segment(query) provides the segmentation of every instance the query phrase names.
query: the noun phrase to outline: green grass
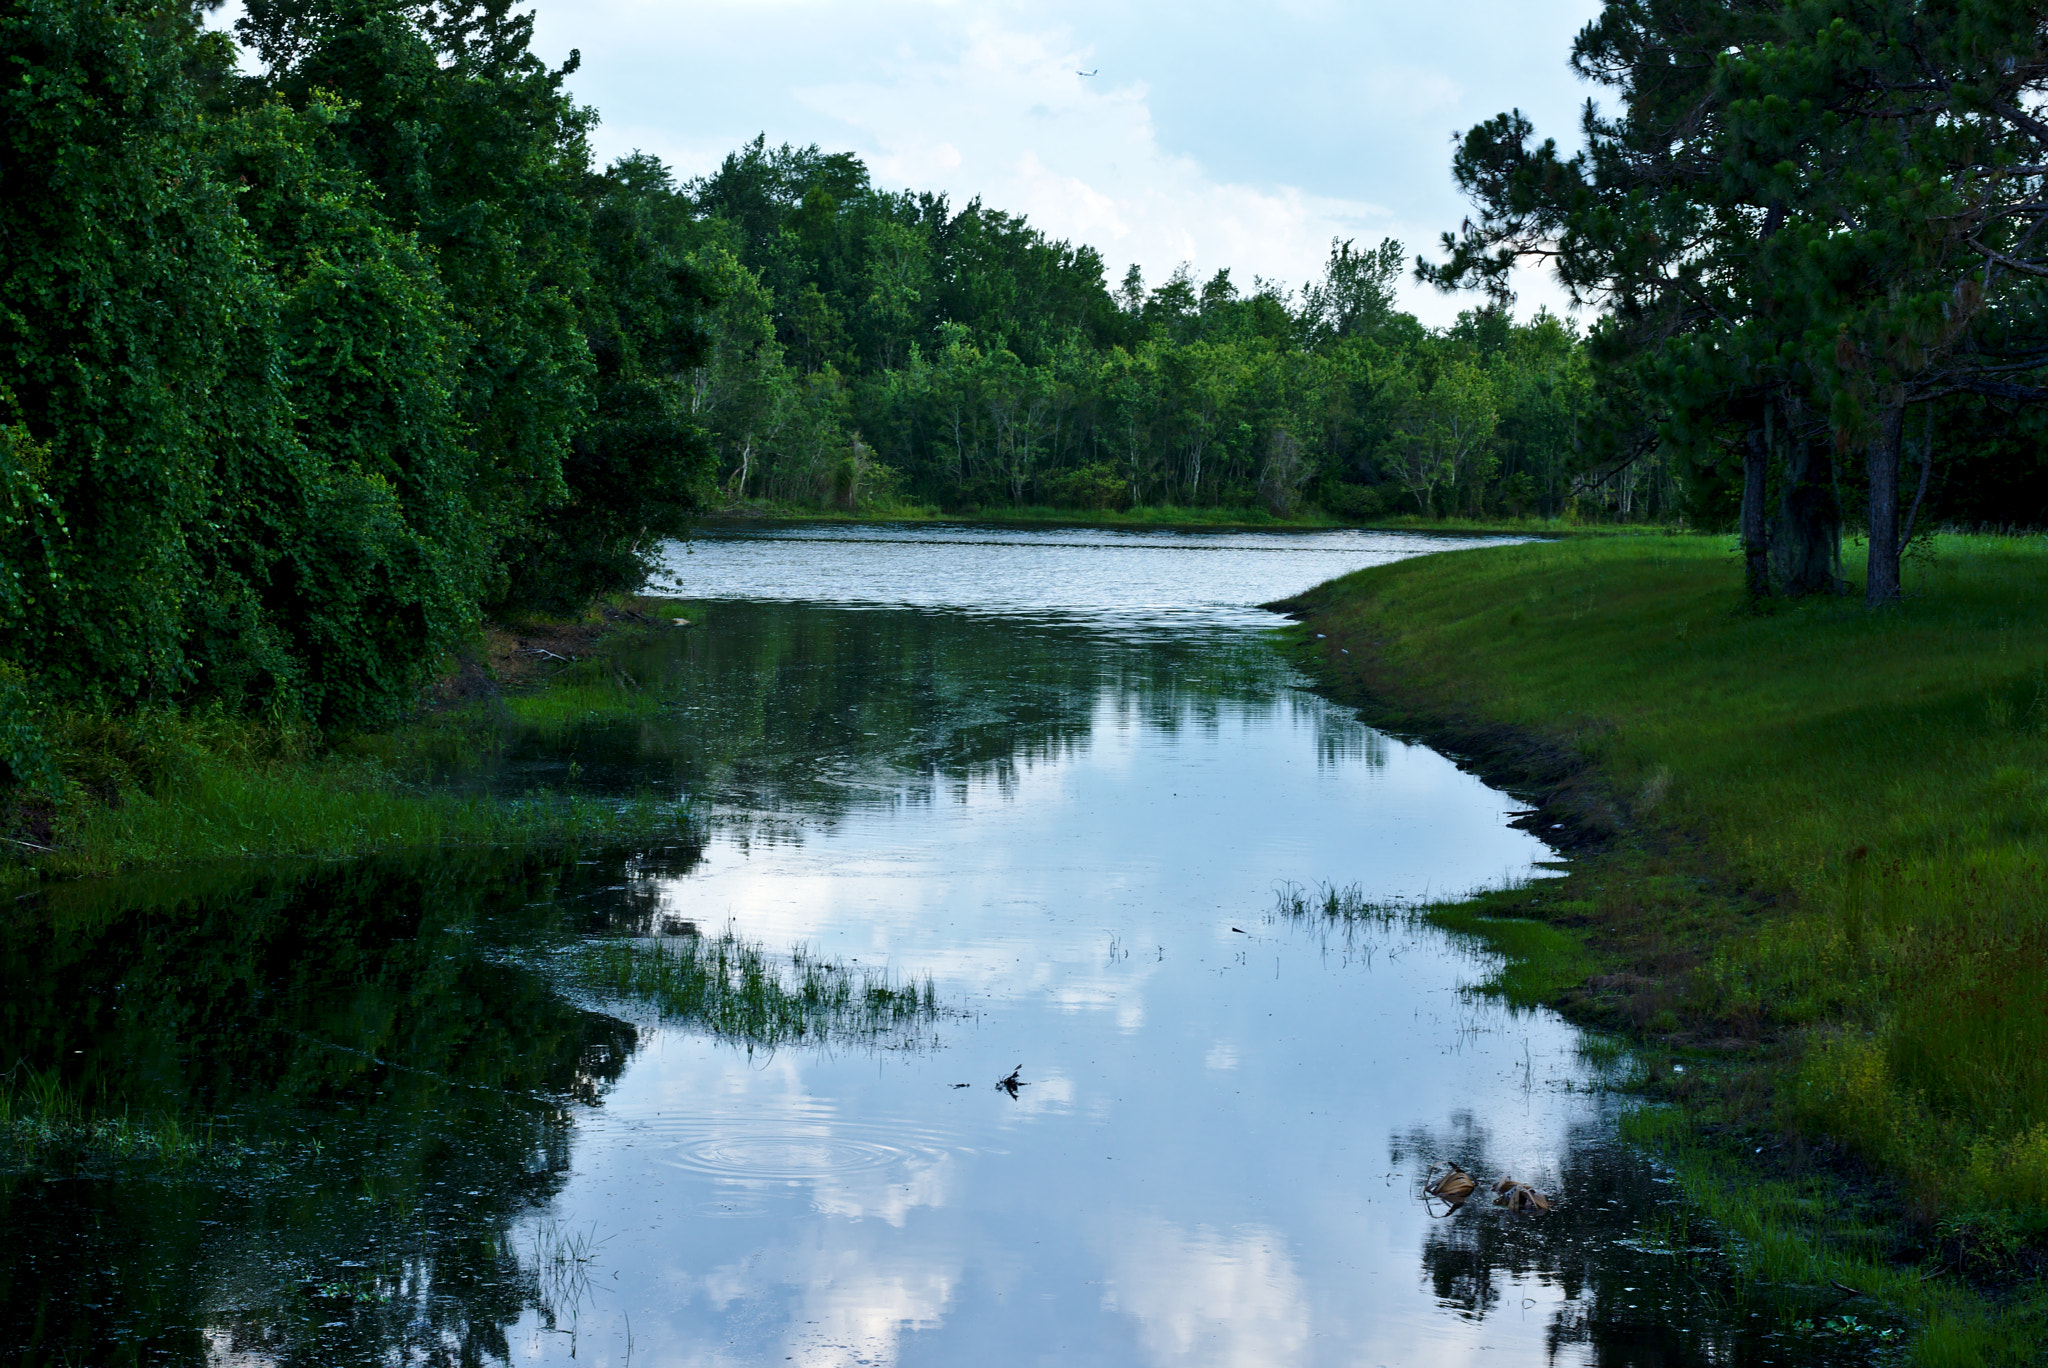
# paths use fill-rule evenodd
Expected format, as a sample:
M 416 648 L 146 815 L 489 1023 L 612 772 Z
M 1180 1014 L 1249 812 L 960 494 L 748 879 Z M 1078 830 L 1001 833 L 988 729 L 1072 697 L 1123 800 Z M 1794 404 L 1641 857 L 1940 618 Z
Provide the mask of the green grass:
M 1621 1134 L 1667 1159 L 1682 1191 L 1718 1230 L 1737 1276 L 1759 1290 L 1811 1288 L 1853 1289 L 1857 1296 L 1844 1298 L 1840 1309 L 1867 1317 L 1876 1306 L 1911 1327 L 1911 1362 L 1931 1368 L 1978 1368 L 1982 1365 L 2037 1363 L 2048 1324 L 2048 1301 L 2012 1274 L 2024 1255 L 2024 1237 L 2011 1229 L 1992 1252 L 1951 1236 L 1969 1222 L 1948 1222 L 1924 1242 L 1902 1241 L 1900 1223 L 1880 1198 L 1846 1189 L 1834 1175 L 1783 1163 L 1759 1165 L 1752 1146 L 1735 1147 L 1691 1110 L 1672 1106 L 1647 1106 L 1622 1115 Z
M 426 751 L 449 744 L 446 720 L 432 717 L 395 729 L 351 750 L 316 751 L 307 737 L 260 720 L 157 714 L 114 719 L 78 715 L 59 718 L 55 730 L 66 783 L 56 794 L 16 794 L 9 863 L 0 873 L 0 883 L 109 874 L 128 869 L 251 857 L 349 857 L 393 849 L 478 844 L 548 845 L 574 841 L 626 842 L 673 835 L 687 819 L 679 805 L 644 795 L 623 801 L 552 792 L 509 798 L 432 792 L 402 777 Z M 561 707 L 588 705 L 572 698 Z
M 471 844 L 553 844 L 571 840 L 620 841 L 673 833 L 684 817 L 674 806 L 648 797 L 621 803 L 565 793 L 513 799 L 414 793 L 397 788 L 378 770 L 336 762 L 254 770 L 224 765 L 194 766 L 162 793 L 132 795 L 117 807 L 90 804 L 64 829 L 63 844 L 39 862 L 42 874 L 61 877 L 247 856 L 350 857 L 392 849 Z
M 1528 536 L 1550 538 L 1613 537 L 1637 537 L 1666 530 L 1639 523 L 1588 521 L 1574 515 L 1555 517 L 1499 515 L 1487 517 L 1438 516 L 1429 517 L 1413 514 L 1379 514 L 1352 524 L 1370 530 L 1389 530 L 1444 534 Z
M 1502 964 L 1475 988 L 1482 993 L 1516 1002 L 1541 1002 L 1584 980 L 1594 962 L 1581 938 L 1546 922 L 1525 918 L 1491 916 L 1469 904 L 1443 904 L 1426 909 L 1424 919 L 1442 929 L 1480 940 L 1502 957 Z
M 1276 890 L 1276 912 L 1289 920 L 1350 925 L 1417 921 L 1482 942 L 1502 961 L 1489 976 L 1472 987 L 1482 995 L 1502 997 L 1517 1004 L 1537 1004 L 1585 978 L 1593 961 L 1580 937 L 1548 923 L 1527 918 L 1490 915 L 1483 901 L 1420 904 L 1366 901 L 1358 885 L 1321 884 L 1311 891 L 1290 881 Z
M 1958 1212 L 2048 1213 L 2048 768 L 2048 539 L 1944 536 L 1909 570 L 1907 601 L 1873 613 L 1856 597 L 1744 608 L 1737 551 L 1727 537 L 1644 535 L 1478 549 L 1377 567 L 1312 591 L 1297 638 L 1310 665 L 1379 723 L 1436 739 L 1527 788 L 1570 837 L 1590 844 L 1562 881 L 1505 891 L 1435 914 L 1441 924 L 1483 936 L 1510 957 L 1496 988 L 1737 1062 L 1710 1073 L 1727 1123 L 1838 1149 L 1898 1193 L 1896 1218 L 1927 1230 Z M 1975 1344 L 1959 1322 L 1924 1338 L 1925 1362 L 1941 1343 Z
M 933 981 L 900 983 L 885 972 L 853 968 L 797 948 L 785 963 L 770 956 L 763 946 L 728 931 L 717 937 L 690 936 L 666 941 L 610 941 L 585 944 L 576 961 L 573 975 L 589 988 L 648 1001 L 667 1019 L 683 1020 L 723 1040 L 750 1048 L 841 1045 L 911 1047 L 925 1043 L 929 1026 L 954 1012 L 939 1005 Z
M 18 1064 L 0 1078 L 0 1173 L 104 1171 L 132 1166 L 159 1171 L 180 1171 L 215 1155 L 219 1149 L 207 1131 L 196 1131 L 175 1115 L 163 1114 L 146 1117 L 90 1115 L 64 1087 L 55 1072 L 35 1073 Z
M 639 681 L 619 675 L 607 662 L 584 662 L 565 671 L 562 678 L 537 691 L 507 696 L 498 702 L 504 718 L 519 727 L 551 736 L 594 719 L 621 720 L 656 716 L 675 705 L 675 695 L 658 689 L 643 687 Z

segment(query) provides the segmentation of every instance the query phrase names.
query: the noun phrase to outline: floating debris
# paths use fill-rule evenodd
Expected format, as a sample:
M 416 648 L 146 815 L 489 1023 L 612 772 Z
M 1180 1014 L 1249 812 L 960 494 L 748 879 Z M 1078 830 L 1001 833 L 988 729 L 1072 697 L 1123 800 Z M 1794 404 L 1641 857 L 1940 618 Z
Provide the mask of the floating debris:
M 1477 1189 L 1477 1181 L 1467 1172 L 1453 1162 L 1446 1160 L 1439 1163 L 1448 1169 L 1443 1175 L 1431 1178 L 1424 1188 L 1424 1193 L 1443 1201 L 1454 1210 L 1467 1199 Z M 1430 1172 L 1433 1176 L 1438 1165 L 1432 1164 Z
M 1497 1195 L 1493 1205 L 1505 1207 L 1512 1211 L 1528 1211 L 1549 1212 L 1553 1207 L 1550 1199 L 1527 1184 L 1508 1177 L 1504 1177 L 1493 1186 Z
M 1479 1184 L 1473 1175 L 1452 1161 L 1440 1160 L 1432 1163 L 1425 1177 L 1424 1196 L 1445 1202 L 1445 1217 L 1458 1210 L 1478 1188 Z M 1547 1213 L 1553 1206 L 1551 1199 L 1528 1184 L 1510 1177 L 1503 1177 L 1493 1184 L 1492 1191 L 1497 1194 L 1493 1204 L 1513 1211 Z

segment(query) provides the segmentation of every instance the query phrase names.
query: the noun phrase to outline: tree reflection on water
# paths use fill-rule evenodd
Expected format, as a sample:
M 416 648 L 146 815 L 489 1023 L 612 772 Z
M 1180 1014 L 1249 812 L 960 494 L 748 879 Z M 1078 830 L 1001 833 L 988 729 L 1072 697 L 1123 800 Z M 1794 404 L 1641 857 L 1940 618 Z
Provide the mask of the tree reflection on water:
M 0 1336 L 25 1362 L 181 1363 L 260 1347 L 279 1363 L 335 1363 L 404 1350 L 420 1362 L 470 1362 L 506 1354 L 505 1330 L 539 1294 L 538 1270 L 513 1247 L 513 1224 L 552 1198 L 568 1168 L 571 1107 L 600 1104 L 639 1042 L 634 1025 L 574 1002 L 528 963 L 534 953 L 599 932 L 645 932 L 654 913 L 645 860 L 520 857 L 500 851 L 292 867 L 236 868 L 58 887 L 13 913 L 0 937 L 9 992 L 0 1011 L 17 1070 L 90 1115 L 119 1114 L 187 1126 L 200 1143 L 175 1167 L 84 1150 L 21 1154 L 0 1184 L 8 1240 L 0 1250 Z M 672 871 L 696 857 L 682 847 L 652 862 Z
M 1510 1172 L 1494 1155 L 1490 1133 L 1475 1117 L 1461 1113 L 1446 1132 L 1412 1131 L 1391 1143 L 1393 1163 L 1419 1169 L 1440 1157 L 1454 1160 L 1482 1180 L 1478 1194 L 1431 1226 L 1421 1252 L 1424 1276 L 1444 1309 L 1474 1320 L 1527 1310 L 1516 1287 L 1542 1286 L 1558 1293 L 1545 1338 L 1550 1362 L 1588 1362 L 1598 1368 L 1719 1368 L 1724 1365 L 1866 1363 L 1868 1346 L 1843 1344 L 1836 1351 L 1789 1330 L 1796 1316 L 1812 1314 L 1811 1298 L 1829 1299 L 1825 1290 L 1797 1289 L 1794 1298 L 1767 1298 L 1740 1283 L 1725 1256 L 1724 1244 L 1653 1163 L 1614 1138 L 1611 1125 L 1576 1126 L 1551 1172 L 1513 1172 L 1511 1177 L 1535 1183 L 1555 1200 L 1551 1213 L 1512 1213 L 1492 1204 L 1492 1184 Z

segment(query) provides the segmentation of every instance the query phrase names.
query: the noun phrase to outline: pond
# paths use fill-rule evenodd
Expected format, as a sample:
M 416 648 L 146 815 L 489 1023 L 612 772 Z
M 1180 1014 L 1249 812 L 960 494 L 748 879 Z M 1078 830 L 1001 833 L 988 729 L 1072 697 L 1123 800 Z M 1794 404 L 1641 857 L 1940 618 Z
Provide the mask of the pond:
M 1712 1364 L 1823 1361 L 1777 1312 L 1743 1299 L 1663 1173 L 1614 1139 L 1613 1058 L 1549 1013 L 1517 1013 L 1476 992 L 1487 958 L 1403 914 L 1402 904 L 1545 874 L 1552 852 L 1507 822 L 1518 802 L 1313 694 L 1275 648 L 1264 603 L 1360 566 L 1474 544 L 1401 535 L 1010 531 L 856 526 L 720 532 L 673 549 L 659 584 L 688 599 L 691 623 L 565 678 L 444 758 L 436 782 L 512 795 L 564 790 L 688 800 L 690 823 L 645 849 L 564 855 L 478 851 L 202 869 L 56 887 L 16 908 L 1 940 L 12 1114 L 79 1108 L 61 1140 L 1 1178 L 0 1345 L 35 1363 L 846 1365 Z M 1556 1202 L 1548 1216 L 1425 1201 L 1421 1185 L 1437 1160 L 1532 1183 Z

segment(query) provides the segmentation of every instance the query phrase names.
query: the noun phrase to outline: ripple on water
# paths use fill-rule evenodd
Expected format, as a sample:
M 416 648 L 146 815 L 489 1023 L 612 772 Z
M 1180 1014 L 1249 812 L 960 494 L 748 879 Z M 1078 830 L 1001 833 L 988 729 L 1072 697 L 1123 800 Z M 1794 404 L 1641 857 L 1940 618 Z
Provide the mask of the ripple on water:
M 826 1124 L 810 1118 L 784 1120 L 753 1118 L 672 1123 L 652 1128 L 675 1136 L 664 1146 L 666 1163 L 686 1171 L 728 1180 L 788 1182 L 838 1178 L 937 1163 L 953 1148 L 944 1137 L 910 1130 L 836 1121 Z

